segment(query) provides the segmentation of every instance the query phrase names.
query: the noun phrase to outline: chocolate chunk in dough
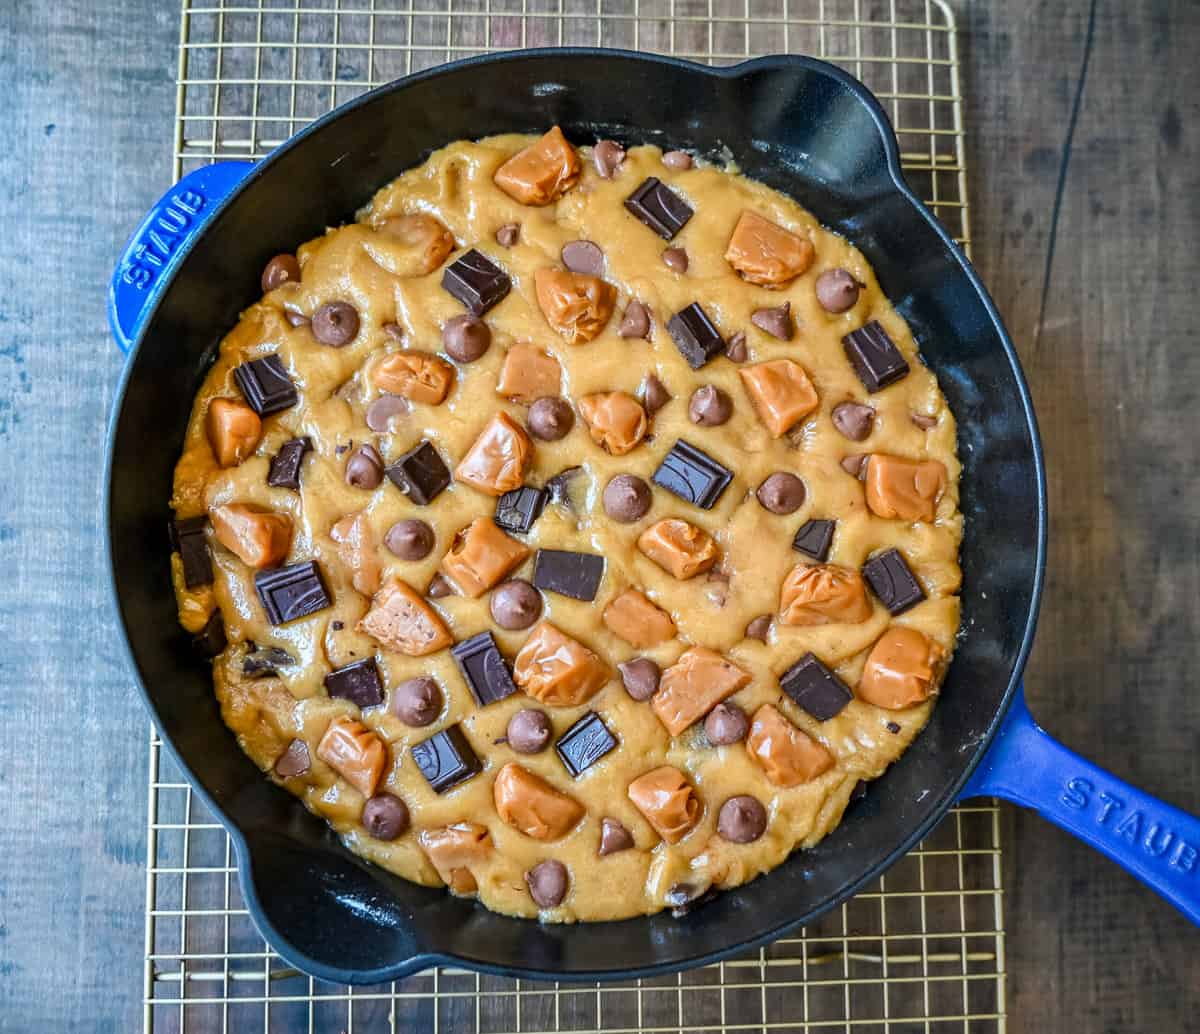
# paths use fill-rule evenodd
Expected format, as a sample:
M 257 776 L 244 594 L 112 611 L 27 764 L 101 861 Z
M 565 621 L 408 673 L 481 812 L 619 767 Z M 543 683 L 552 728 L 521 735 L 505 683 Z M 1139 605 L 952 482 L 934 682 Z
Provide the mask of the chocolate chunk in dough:
M 442 345 L 448 355 L 461 362 L 473 362 L 482 357 L 487 351 L 491 342 L 491 330 L 485 322 L 473 314 L 461 314 L 448 320 L 442 328 Z
M 875 393 L 909 374 L 909 365 L 878 321 L 872 321 L 842 338 L 844 350 L 855 372 L 868 392 Z
M 605 268 L 605 255 L 601 248 L 590 240 L 573 240 L 562 246 L 560 257 L 564 266 L 572 272 L 601 277 Z
M 755 618 L 747 624 L 744 635 L 748 638 L 756 639 L 764 643 L 768 641 L 770 631 L 772 623 L 771 615 L 765 614 Z
M 558 756 L 572 777 L 576 778 L 617 747 L 617 742 L 596 712 L 589 711 L 573 724 L 557 741 L 555 747 Z
M 649 658 L 641 657 L 618 664 L 618 668 L 624 687 L 632 699 L 639 701 L 647 700 L 658 690 L 661 678 L 661 672 L 658 664 Z
M 643 302 L 631 300 L 626 307 L 623 317 L 618 329 L 618 335 L 624 339 L 645 339 L 649 337 L 651 326 L 651 311 Z
M 527 533 L 541 514 L 547 501 L 546 489 L 523 486 L 506 493 L 497 499 L 494 521 L 499 527 L 508 532 Z
M 282 567 L 257 572 L 255 576 L 255 590 L 271 625 L 281 625 L 315 613 L 331 605 L 332 600 L 325 586 L 319 569 L 315 561 L 306 561 Z
M 791 340 L 794 334 L 794 325 L 790 312 L 790 302 L 785 302 L 781 306 L 761 308 L 753 312 L 751 316 L 751 322 L 766 333 L 777 339 L 786 341 Z
M 417 505 L 427 505 L 449 485 L 451 478 L 450 471 L 430 442 L 424 440 L 385 469 L 385 473 L 391 481 Z
M 293 739 L 283 753 L 279 755 L 274 764 L 274 771 L 277 776 L 284 779 L 291 778 L 306 774 L 311 769 L 311 757 L 307 743 L 301 739 Z
M 497 586 L 492 592 L 489 602 L 489 607 L 493 620 L 502 628 L 509 630 L 519 630 L 531 627 L 541 615 L 543 607 L 542 596 L 528 581 L 521 579 L 510 579 Z
M 313 449 L 312 439 L 307 436 L 288 440 L 280 446 L 279 451 L 271 460 L 266 483 L 273 487 L 280 487 L 298 491 L 300 487 L 300 471 L 304 456 Z
M 683 274 L 687 272 L 689 265 L 689 260 L 687 252 L 683 248 L 675 247 L 663 250 L 661 257 L 663 262 L 669 269 L 678 274 Z
M 490 631 L 485 631 L 459 643 L 452 648 L 451 652 L 477 704 L 483 707 L 503 699 L 517 692 L 517 687 Z
M 857 442 L 864 441 L 872 432 L 876 411 L 871 407 L 857 402 L 848 401 L 837 404 L 831 412 L 831 420 L 837 430 L 847 439 Z
M 888 732 L 894 734 L 898 734 L 901 730 L 901 726 L 897 723 L 893 721 L 888 721 L 885 726 Z
M 371 444 L 363 443 L 349 457 L 345 465 L 344 478 L 348 485 L 365 490 L 374 490 L 382 483 L 384 472 L 383 458 Z
M 278 355 L 272 354 L 239 365 L 233 370 L 234 379 L 247 402 L 260 418 L 294 406 L 298 400 L 297 391 Z
M 648 416 L 652 416 L 670 401 L 672 397 L 666 387 L 657 376 L 649 374 L 643 383 L 641 393 L 643 406 Z
M 563 550 L 539 549 L 535 557 L 532 583 L 539 588 L 584 601 L 594 601 L 604 571 L 605 563 L 604 556 Z
M 824 563 L 828 559 L 837 521 L 826 519 L 810 519 L 798 529 L 792 543 L 792 548 L 820 563 Z
M 390 428 L 391 421 L 396 417 L 405 415 L 411 411 L 411 404 L 405 397 L 395 394 L 385 393 L 374 400 L 368 407 L 365 414 L 365 421 L 370 429 L 378 433 L 386 433 Z
M 742 332 L 737 332 L 730 339 L 726 347 L 725 352 L 726 357 L 732 362 L 739 363 L 745 362 L 749 357 L 746 342 L 746 335 Z
M 457 259 L 445 269 L 441 283 L 443 288 L 466 307 L 475 316 L 481 316 L 501 301 L 511 290 L 511 280 L 505 272 L 488 258 L 476 250 L 472 249 Z
M 561 904 L 565 897 L 569 888 L 569 879 L 567 869 L 563 863 L 555 859 L 546 859 L 525 873 L 525 879 L 531 898 L 541 908 L 554 908 Z
M 707 739 L 714 746 L 727 746 L 742 741 L 746 737 L 749 727 L 749 720 L 744 710 L 734 703 L 722 702 L 712 709 L 706 717 L 703 724 Z
M 545 397 L 535 401 L 531 407 L 527 419 L 527 425 L 530 433 L 534 438 L 544 441 L 556 441 L 566 436 L 573 426 L 575 417 L 570 405 L 563 398 L 553 397 Z
M 435 544 L 435 535 L 432 528 L 425 521 L 410 518 L 398 521 L 391 526 L 384 536 L 384 543 L 388 550 L 402 560 L 413 561 L 424 559 L 432 550 Z
M 649 485 L 639 476 L 627 474 L 619 474 L 612 478 L 606 486 L 602 495 L 602 504 L 607 515 L 612 519 L 621 523 L 629 523 L 637 521 L 649 511 L 653 499 Z
M 296 257 L 292 254 L 280 254 L 275 256 L 266 264 L 261 275 L 260 285 L 263 293 L 269 293 L 285 283 L 299 281 L 301 277 L 301 270 Z
M 208 523 L 207 517 L 202 515 L 190 518 L 172 520 L 168 526 L 169 535 L 173 548 L 180 554 L 184 583 L 187 590 L 213 584 L 213 572 L 210 553 L 205 534 Z
M 348 700 L 361 708 L 376 706 L 383 702 L 383 691 L 382 682 L 376 662 L 373 656 L 356 661 L 330 672 L 324 679 L 324 685 L 330 697 Z
M 624 161 L 626 154 L 625 149 L 613 140 L 600 140 L 593 146 L 593 159 L 597 173 L 601 178 L 610 179 Z
M 520 236 L 520 223 L 508 223 L 498 228 L 495 233 L 495 238 L 498 244 L 509 249 L 518 243 Z
M 614 818 L 604 817 L 601 822 L 601 834 L 598 853 L 602 857 L 635 847 L 634 840 L 628 829 L 620 822 Z
M 684 151 L 676 150 L 672 150 L 663 154 L 662 159 L 664 166 L 673 170 L 680 171 L 691 169 L 693 165 L 693 160 L 691 156 Z
M 222 612 L 217 608 L 211 614 L 202 630 L 193 637 L 193 645 L 203 657 L 211 659 L 220 654 L 227 647 L 227 639 Z
M 677 194 L 655 177 L 649 177 L 625 201 L 625 208 L 647 226 L 666 240 L 671 240 L 683 227 L 693 215 L 693 209 Z
M 509 746 L 517 753 L 527 755 L 539 753 L 547 747 L 553 733 L 553 728 L 549 718 L 544 711 L 533 708 L 525 708 L 514 713 L 506 726 L 506 736 Z
M 574 511 L 575 503 L 572 493 L 572 485 L 583 471 L 581 466 L 573 466 L 564 469 L 549 479 L 545 485 L 549 494 L 550 501 L 557 505 L 562 505 Z
M 863 566 L 862 574 L 870 588 L 892 615 L 899 615 L 925 599 L 925 593 L 902 554 L 893 548 L 870 558 Z
M 377 793 L 365 802 L 361 816 L 361 821 L 368 834 L 373 838 L 384 841 L 395 840 L 408 830 L 410 823 L 409 809 L 401 799 L 389 793 Z
M 750 843 L 760 838 L 765 830 L 767 823 L 767 812 L 762 803 L 752 796 L 744 795 L 728 799 L 722 806 L 718 814 L 717 831 L 722 838 L 733 843 L 742 844 Z
M 797 705 L 818 721 L 826 721 L 840 713 L 854 696 L 849 688 L 810 651 L 780 676 L 780 687 Z
M 690 367 L 695 370 L 700 368 L 725 349 L 725 341 L 699 303 L 693 303 L 676 314 L 668 321 L 667 328 L 677 348 Z
M 336 301 L 322 305 L 313 315 L 311 322 L 311 330 L 317 341 L 328 346 L 338 348 L 344 347 L 352 342 L 358 333 L 360 322 L 358 311 L 354 306 L 343 301 Z
M 694 446 L 681 439 L 670 450 L 652 477 L 653 482 L 680 498 L 705 510 L 711 509 L 732 479 L 732 473 L 712 458 Z
M 294 667 L 298 661 L 284 650 L 277 647 L 259 647 L 252 643 L 247 643 L 247 651 L 242 664 L 242 676 L 249 678 L 278 677 L 280 668 Z
M 818 303 L 825 311 L 835 314 L 844 313 L 855 305 L 859 297 L 860 285 L 848 271 L 841 268 L 825 271 L 818 277 L 815 284 L 815 293 Z
M 706 385 L 696 389 L 689 402 L 689 417 L 693 423 L 703 427 L 720 426 L 729 420 L 733 412 L 733 404 L 728 394 L 713 385 Z
M 412 727 L 424 727 L 432 723 L 440 714 L 443 704 L 443 694 L 436 681 L 431 676 L 418 676 L 401 682 L 393 692 L 390 708 L 393 714 L 406 725 Z
M 768 476 L 760 485 L 756 492 L 756 498 L 765 509 L 774 514 L 785 515 L 793 513 L 804 504 L 807 494 L 804 482 L 797 476 L 788 472 L 778 471 Z
M 419 770 L 434 791 L 440 794 L 478 774 L 482 769 L 482 764 L 457 723 L 412 746 L 411 755 Z

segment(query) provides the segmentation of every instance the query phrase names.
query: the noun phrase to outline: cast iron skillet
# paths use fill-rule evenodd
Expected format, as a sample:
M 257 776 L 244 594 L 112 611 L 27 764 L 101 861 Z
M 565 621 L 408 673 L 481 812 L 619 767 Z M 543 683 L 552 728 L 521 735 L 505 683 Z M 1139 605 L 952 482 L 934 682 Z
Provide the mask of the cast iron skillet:
M 773 938 L 842 902 L 913 846 L 962 794 L 1005 793 L 1072 825 L 1198 918 L 1196 859 L 1200 823 L 1117 783 L 1052 742 L 1032 724 L 1019 697 L 1019 677 L 1030 646 L 1042 581 L 1046 520 L 1043 466 L 1030 398 L 1010 342 L 984 289 L 959 251 L 903 182 L 895 139 L 880 107 L 861 84 L 834 67 L 803 57 L 771 57 L 723 69 L 619 51 L 559 49 L 473 58 L 389 84 L 320 119 L 259 164 L 227 163 L 193 173 L 167 194 L 134 235 L 115 275 L 109 310 L 116 336 L 131 352 L 112 418 L 108 451 L 107 525 L 114 599 L 139 684 L 165 742 L 236 843 L 242 887 L 252 916 L 279 954 L 302 970 L 331 981 L 373 984 L 443 962 L 525 977 L 623 978 L 707 963 Z M 963 474 L 963 635 L 929 727 L 822 844 L 680 919 L 664 914 L 620 922 L 546 926 L 496 915 L 471 902 L 400 880 L 353 857 L 294 797 L 270 784 L 236 746 L 217 713 L 207 664 L 195 658 L 175 619 L 165 529 L 172 476 L 194 393 L 222 335 L 258 295 L 259 274 L 267 258 L 348 219 L 382 185 L 447 142 L 508 131 L 540 132 L 556 122 L 578 143 L 609 137 L 717 154 L 727 147 L 748 175 L 788 194 L 865 251 L 890 299 L 909 322 L 957 417 Z M 1137 829 L 1117 832 L 1122 815 L 1104 809 L 1101 790 L 1141 816 Z M 1005 735 L 976 770 L 1007 714 Z

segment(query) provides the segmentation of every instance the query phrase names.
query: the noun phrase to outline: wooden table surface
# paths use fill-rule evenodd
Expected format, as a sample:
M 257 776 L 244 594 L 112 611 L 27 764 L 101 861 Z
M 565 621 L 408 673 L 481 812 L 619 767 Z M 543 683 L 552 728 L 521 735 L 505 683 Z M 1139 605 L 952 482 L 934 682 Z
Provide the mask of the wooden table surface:
M 1200 450 L 1194 426 L 1200 397 L 1200 62 L 1200 3 L 1107 1 L 959 3 L 975 259 L 1017 342 L 1034 394 L 1045 440 L 1051 503 L 1050 564 L 1039 635 L 1026 678 L 1031 708 L 1048 729 L 1122 776 L 1193 812 L 1200 811 L 1200 695 L 1190 677 L 1200 658 Z M 0 552 L 6 573 L 0 603 L 7 644 L 0 657 L 7 720 L 0 758 L 0 1032 L 140 1030 L 145 838 L 146 716 L 124 669 L 107 604 L 98 518 L 103 430 L 121 364 L 105 326 L 104 285 L 124 237 L 169 180 L 179 6 L 168 0 L 63 0 L 53 3 L 0 3 L 0 109 L 8 142 L 0 151 L 0 283 Z M 1200 933 L 1122 871 L 1031 814 L 1004 810 L 1010 1030 L 1200 1032 Z

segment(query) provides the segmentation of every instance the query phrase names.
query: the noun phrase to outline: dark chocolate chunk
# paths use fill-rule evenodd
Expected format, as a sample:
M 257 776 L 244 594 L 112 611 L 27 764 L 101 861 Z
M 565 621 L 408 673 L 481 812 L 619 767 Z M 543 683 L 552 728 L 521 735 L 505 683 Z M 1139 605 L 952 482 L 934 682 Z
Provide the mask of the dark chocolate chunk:
M 308 436 L 292 439 L 283 443 L 278 452 L 271 462 L 267 478 L 267 485 L 274 487 L 280 487 L 298 491 L 300 487 L 300 468 L 304 457 L 313 447 L 312 440 Z
M 702 889 L 686 883 L 680 883 L 672 886 L 665 895 L 665 902 L 671 906 L 671 915 L 675 918 L 682 918 L 697 908 L 714 899 L 719 892 L 711 885 Z
M 472 694 L 479 706 L 484 707 L 518 692 L 508 667 L 490 631 L 485 631 L 455 645 L 451 652 Z
M 576 778 L 601 758 L 617 747 L 617 742 L 596 712 L 589 711 L 573 724 L 556 742 L 555 749 L 560 759 L 572 777 Z
M 361 708 L 376 706 L 383 702 L 383 691 L 382 682 L 376 662 L 373 657 L 368 657 L 336 669 L 324 677 L 324 685 L 330 697 L 348 700 Z
M 536 554 L 532 582 L 537 587 L 583 601 L 594 601 L 604 571 L 605 561 L 601 555 L 540 548 Z
M 269 415 L 295 405 L 298 400 L 298 394 L 278 355 L 272 354 L 239 365 L 233 372 L 236 383 L 248 403 L 260 417 Z
M 676 314 L 668 321 L 667 328 L 678 350 L 692 369 L 699 369 L 716 356 L 724 352 L 726 345 L 719 331 L 698 303 L 693 303 Z
M 583 473 L 583 468 L 579 466 L 573 466 L 564 469 L 549 479 L 546 483 L 546 488 L 549 494 L 549 500 L 556 505 L 562 505 L 573 511 L 575 507 L 575 503 L 571 493 L 571 483 L 577 479 L 579 475 Z
M 494 520 L 498 526 L 508 532 L 527 533 L 541 514 L 547 501 L 546 489 L 523 486 L 498 497 Z
M 859 780 L 855 785 L 848 798 L 849 802 L 855 802 L 865 797 L 867 793 L 867 781 L 863 780 Z
M 193 637 L 193 643 L 196 649 L 205 657 L 210 659 L 215 657 L 225 649 L 227 641 L 222 612 L 217 608 L 210 616 L 203 629 Z
M 456 724 L 411 747 L 411 755 L 419 770 L 434 791 L 440 794 L 479 773 L 482 769 L 481 762 L 459 726 Z
M 851 690 L 810 651 L 787 670 L 780 678 L 781 688 L 797 705 L 818 721 L 826 721 L 838 714 L 854 698 Z
M 210 554 L 205 534 L 208 523 L 207 517 L 202 515 L 190 518 L 173 520 L 169 523 L 168 530 L 173 549 L 180 554 L 185 588 L 190 589 L 212 584 L 213 580 L 213 573 Z
M 879 322 L 873 321 L 843 337 L 844 350 L 855 372 L 868 392 L 874 393 L 906 376 L 910 370 L 908 364 Z
M 449 485 L 451 478 L 450 471 L 430 442 L 424 440 L 385 469 L 386 476 L 417 505 L 427 505 Z
M 331 605 L 331 600 L 315 561 L 308 561 L 272 569 L 260 571 L 255 575 L 255 589 L 271 625 L 281 625 L 312 614 Z
M 677 441 L 662 461 L 652 478 L 655 483 L 684 500 L 706 510 L 711 509 L 732 479 L 732 473 L 712 458 L 694 446 L 681 439 Z
M 510 291 L 511 281 L 508 275 L 488 258 L 473 248 L 445 268 L 441 283 L 443 288 L 466 307 L 474 316 L 481 316 L 502 300 Z
M 242 675 L 249 678 L 278 677 L 280 668 L 293 666 L 298 662 L 284 650 L 277 647 L 259 647 L 252 642 L 247 644 L 248 651 L 244 657 L 242 665 Z
M 792 543 L 792 548 L 823 564 L 828 558 L 837 521 L 826 519 L 810 519 L 798 529 Z
M 893 616 L 901 614 L 925 599 L 925 593 L 902 554 L 894 548 L 870 558 L 863 567 L 861 572 L 868 585 Z
M 671 240 L 693 216 L 693 209 L 677 194 L 655 177 L 649 177 L 626 199 L 625 206 L 635 217 L 666 240 Z
M 888 721 L 885 726 L 885 727 L 889 733 L 898 734 L 901 730 L 901 726 L 897 723 L 893 721 Z

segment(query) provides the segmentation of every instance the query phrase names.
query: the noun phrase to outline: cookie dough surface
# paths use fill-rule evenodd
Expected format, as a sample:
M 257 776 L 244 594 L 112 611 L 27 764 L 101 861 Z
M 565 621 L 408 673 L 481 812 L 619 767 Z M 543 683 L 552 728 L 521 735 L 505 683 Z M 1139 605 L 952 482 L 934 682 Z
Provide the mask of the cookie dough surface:
M 608 178 L 598 174 L 591 147 L 581 147 L 579 180 L 548 205 L 522 204 L 493 181 L 499 167 L 535 138 L 504 136 L 448 146 L 380 191 L 354 221 L 299 247 L 299 270 L 249 308 L 225 339 L 195 401 L 171 500 L 178 519 L 210 515 L 204 532 L 213 570 L 212 584 L 186 588 L 181 556 L 172 557 L 182 624 L 198 634 L 219 608 L 227 644 L 213 660 L 214 684 L 225 721 L 254 762 L 333 826 L 352 850 L 411 881 L 475 893 L 492 910 L 555 921 L 602 920 L 654 912 L 691 895 L 744 883 L 825 836 L 838 822 L 857 783 L 878 777 L 924 726 L 958 629 L 961 525 L 954 420 L 905 323 L 885 298 L 863 256 L 790 199 L 714 165 L 669 167 L 657 147 L 633 147 Z M 458 478 L 428 505 L 416 505 L 387 476 L 369 489 L 347 483 L 346 464 L 367 442 L 387 465 L 427 439 L 453 472 L 496 413 L 525 429 L 530 407 L 497 393 L 507 356 L 516 348 L 554 358 L 560 370 L 554 389 L 576 412 L 572 429 L 558 442 L 533 439 L 523 483 L 541 487 L 566 468 L 582 468 L 518 540 L 529 552 L 508 577 L 531 579 L 537 549 L 556 549 L 602 556 L 603 572 L 594 602 L 542 590 L 540 618 L 598 658 L 600 688 L 580 705 L 543 703 L 522 692 L 478 707 L 448 647 L 417 657 L 387 647 L 360 626 L 378 589 L 400 579 L 422 597 L 460 530 L 495 513 L 497 499 Z M 837 521 L 828 563 L 855 574 L 884 549 L 901 552 L 927 598 L 894 617 L 871 591 L 851 607 L 853 621 L 786 625 L 780 597 L 798 565 L 816 563 L 791 547 L 796 531 L 811 518 Z M 714 652 L 746 676 L 728 699 L 754 723 L 747 738 L 713 747 L 701 717 L 672 736 L 670 700 L 633 698 L 617 665 L 645 656 L 665 671 L 694 647 Z M 216 538 L 214 523 L 235 504 L 288 517 L 291 539 L 256 542 L 263 557 L 286 548 L 285 565 L 315 560 L 332 603 L 308 617 L 272 626 L 254 588 L 254 569 Z M 562 247 L 579 239 L 600 247 L 603 280 L 615 289 L 615 311 L 592 341 L 573 343 L 546 323 L 534 279 L 538 270 L 562 270 Z M 261 437 L 221 467 L 209 436 L 213 401 L 243 399 L 234 368 L 276 354 L 296 389 L 297 403 L 261 419 Z M 480 251 L 511 277 L 511 292 L 482 317 L 492 333 L 486 353 L 470 362 L 449 358 L 442 327 L 465 309 L 441 284 L 445 267 L 471 248 Z M 748 282 L 726 261 L 726 248 L 744 210 L 811 242 L 816 253 L 806 271 L 774 289 Z M 834 716 L 819 722 L 781 689 L 780 676 L 810 652 L 854 690 L 879 639 L 899 627 L 924 634 L 897 638 L 867 685 Z M 377 791 L 403 800 L 408 822 L 364 810 L 365 792 L 328 763 L 321 745 L 333 721 L 359 721 L 384 747 Z M 867 455 L 940 462 L 944 480 L 932 490 L 914 478 L 931 511 L 915 519 L 868 503 L 870 484 L 846 470 L 845 459 Z M 450 381 L 444 400 L 400 403 L 383 433 L 368 428 L 366 410 L 380 395 L 376 373 L 389 356 L 409 350 L 440 357 Z M 780 436 L 767 426 L 738 372 L 780 358 L 800 365 L 816 391 L 817 407 Z M 646 437 L 619 456 L 591 436 L 580 399 L 614 391 L 642 400 L 651 374 L 672 398 L 649 418 Z M 698 447 L 733 474 L 712 509 L 699 509 L 650 482 L 664 456 L 679 439 Z M 639 537 L 664 518 L 681 518 L 713 537 L 719 558 L 712 569 L 681 581 L 638 549 Z M 542 625 L 507 631 L 494 621 L 485 590 L 474 598 L 457 592 L 426 601 L 457 643 L 489 630 L 510 666 Z M 842 337 L 877 320 L 911 367 L 901 380 L 870 394 L 847 358 Z M 482 770 L 439 795 L 417 768 L 412 747 L 457 724 Z M 687 364 L 666 326 L 669 317 L 697 301 L 727 341 L 744 334 L 744 362 L 719 354 L 697 370 Z M 604 608 L 633 587 L 669 616 L 666 641 L 638 647 L 609 630 Z M 669 244 L 623 205 L 646 177 L 658 177 L 695 211 Z M 553 743 L 589 711 L 598 714 L 618 745 L 573 779 Z M 565 835 L 540 840 L 518 827 L 537 803 L 500 797 L 525 794 L 529 774 L 579 805 L 561 812 Z M 328 695 L 324 680 L 331 671 L 373 657 L 382 679 L 383 704 L 364 707 Z M 692 787 L 688 829 L 652 823 L 637 802 L 672 792 L 655 773 L 668 765 Z M 627 524 L 605 515 L 603 489 L 616 474 L 634 474 L 652 485 L 649 511 Z M 419 675 L 435 679 L 442 699 L 431 724 L 415 728 L 397 716 L 396 687 Z M 545 750 L 520 755 L 507 740 L 510 717 L 528 707 L 544 711 L 553 729 Z M 787 515 L 770 512 L 755 496 L 760 483 L 780 470 L 798 475 L 806 489 L 803 505 Z M 322 344 L 307 318 L 339 300 L 357 311 L 358 329 L 342 348 Z M 415 517 L 432 527 L 435 545 L 424 559 L 404 560 L 383 542 L 395 523 Z M 815 297 L 817 276 L 844 268 L 862 286 L 845 313 L 828 313 Z M 311 439 L 299 462 L 299 490 L 268 485 L 268 471 L 285 441 Z M 387 221 L 417 212 L 434 217 L 453 237 L 448 257 L 426 235 L 414 243 Z M 834 425 L 833 407 L 850 400 L 872 407 L 870 432 L 855 442 Z M 790 341 L 768 334 L 751 314 L 788 302 L 795 329 Z M 651 312 L 649 340 L 617 334 L 634 299 Z M 712 392 L 690 406 L 694 391 L 717 387 L 733 405 L 725 423 L 694 422 L 713 410 Z M 799 774 L 782 778 L 770 755 L 790 736 L 798 746 Z M 903 696 L 914 650 L 928 649 L 925 691 Z M 630 834 L 634 846 L 600 855 L 601 837 L 613 819 Z M 735 806 L 717 832 L 725 801 L 753 797 L 766 812 L 765 832 L 745 843 L 757 820 L 753 805 Z M 694 686 L 676 669 L 683 712 L 697 706 Z M 247 658 L 267 656 L 266 675 L 247 676 Z M 686 252 L 686 272 L 662 254 L 669 246 Z M 499 244 L 497 230 L 518 223 L 516 243 Z M 545 861 L 566 866 L 566 897 L 553 906 L 562 872 Z M 716 676 L 700 671 L 701 697 Z

